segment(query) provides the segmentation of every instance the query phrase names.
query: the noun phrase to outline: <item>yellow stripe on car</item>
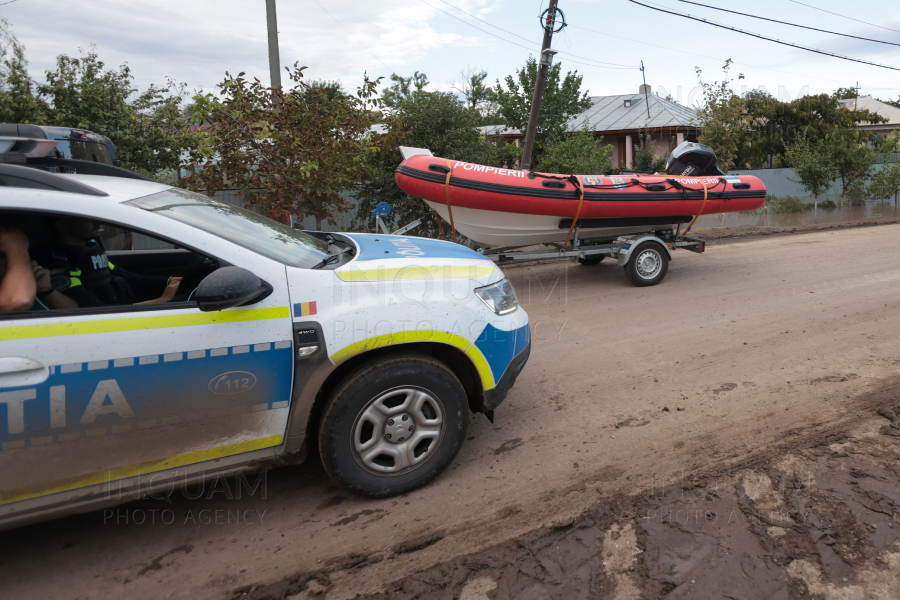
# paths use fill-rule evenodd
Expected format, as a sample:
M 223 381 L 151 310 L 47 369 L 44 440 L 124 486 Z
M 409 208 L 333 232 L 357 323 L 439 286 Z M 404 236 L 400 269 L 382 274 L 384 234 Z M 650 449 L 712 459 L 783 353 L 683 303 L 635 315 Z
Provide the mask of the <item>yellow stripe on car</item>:
M 130 318 L 109 319 L 16 325 L 0 327 L 0 340 L 12 340 L 127 331 L 181 327 L 284 318 L 290 318 L 289 307 L 273 307 L 271 308 L 247 309 L 159 316 L 146 316 Z
M 476 279 L 491 275 L 497 270 L 492 267 L 458 266 L 430 266 L 426 267 L 413 266 L 398 268 L 383 268 L 356 270 L 352 268 L 336 272 L 342 281 L 353 281 L 372 282 L 410 279 L 415 280 L 458 279 Z
M 434 342 L 452 345 L 460 349 L 471 359 L 479 374 L 485 391 L 489 390 L 494 388 L 494 381 L 488 362 L 480 350 L 472 343 L 460 336 L 451 333 L 429 330 L 413 330 L 373 337 L 350 345 L 330 356 L 331 360 L 337 364 L 362 353 L 383 347 L 400 344 L 418 342 Z
M 213 460 L 279 445 L 282 439 L 280 434 L 257 439 L 178 455 L 82 475 L 78 475 L 53 481 L 0 491 L 0 505 L 61 492 L 69 491 L 89 486 L 179 467 L 209 460 Z

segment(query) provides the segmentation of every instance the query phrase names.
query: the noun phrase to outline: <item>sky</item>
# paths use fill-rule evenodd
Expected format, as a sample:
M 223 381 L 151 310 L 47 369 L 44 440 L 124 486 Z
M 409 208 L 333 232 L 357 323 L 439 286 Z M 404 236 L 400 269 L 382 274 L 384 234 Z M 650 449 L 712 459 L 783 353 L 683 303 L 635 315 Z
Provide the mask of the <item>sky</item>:
M 653 10 L 626 0 L 558 0 L 569 25 L 552 40 L 564 70 L 577 70 L 583 77 L 583 89 L 593 95 L 636 94 L 642 81 L 641 60 L 653 91 L 692 106 L 701 99 L 695 67 L 701 69 L 704 81 L 722 80 L 725 59 L 735 61 L 727 76 L 737 91 L 762 87 L 783 100 L 859 85 L 861 94 L 894 99 L 900 97 L 900 4 L 893 0 L 872 0 L 863 4 L 823 0 L 802 0 L 807 4 L 867 23 L 827 13 L 791 0 L 697 0 L 704 4 L 846 34 L 892 42 L 894 46 L 810 31 L 718 11 L 675 0 L 639 0 L 646 4 L 700 17 L 736 28 L 833 53 L 896 67 L 891 70 L 807 52 Z M 467 69 L 487 70 L 489 82 L 513 73 L 539 51 L 542 33 L 538 18 L 547 0 L 277 0 L 281 65 L 301 64 L 311 79 L 339 80 L 346 90 L 355 90 L 367 72 L 370 77 L 426 73 L 433 89 L 447 90 Z M 169 76 L 195 90 L 213 91 L 226 74 L 243 72 L 269 83 L 265 0 L 0 0 L 0 16 L 10 21 L 14 33 L 25 46 L 32 76 L 41 81 L 58 54 L 75 55 L 94 44 L 101 59 L 110 66 L 128 63 L 140 88 L 164 82 Z

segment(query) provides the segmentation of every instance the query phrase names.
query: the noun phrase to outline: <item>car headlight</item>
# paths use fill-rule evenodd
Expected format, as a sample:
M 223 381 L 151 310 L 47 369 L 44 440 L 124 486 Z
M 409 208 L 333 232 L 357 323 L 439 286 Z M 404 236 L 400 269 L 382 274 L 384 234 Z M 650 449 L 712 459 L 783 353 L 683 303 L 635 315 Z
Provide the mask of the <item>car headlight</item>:
M 513 286 L 506 278 L 493 284 L 475 289 L 475 294 L 494 312 L 499 315 L 504 315 L 509 314 L 517 310 L 518 306 L 518 301 Z

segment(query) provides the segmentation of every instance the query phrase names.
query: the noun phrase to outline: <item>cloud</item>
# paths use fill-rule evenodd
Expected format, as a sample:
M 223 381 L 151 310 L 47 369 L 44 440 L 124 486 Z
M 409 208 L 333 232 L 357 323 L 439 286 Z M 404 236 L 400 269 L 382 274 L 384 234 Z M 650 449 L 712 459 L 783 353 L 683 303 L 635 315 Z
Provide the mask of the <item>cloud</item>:
M 7 6 L 2 14 L 12 22 L 15 34 L 25 44 L 33 75 L 42 80 L 44 71 L 53 67 L 57 54 L 77 54 L 78 50 L 95 44 L 100 57 L 110 66 L 128 62 L 140 88 L 161 81 L 170 76 L 191 86 L 211 90 L 228 72 L 235 74 L 242 71 L 268 82 L 268 59 L 265 5 L 262 0 L 221 0 L 215 1 L 135 0 L 129 1 L 95 0 L 59 15 L 60 3 L 49 0 L 32 0 Z M 282 66 L 289 66 L 296 62 L 309 67 L 308 74 L 316 79 L 340 79 L 351 88 L 362 80 L 363 71 L 384 76 L 442 50 L 485 45 L 480 37 L 438 31 L 430 23 L 442 15 L 424 3 L 413 0 L 305 0 L 303 2 L 278 2 L 279 45 Z M 470 12 L 489 11 L 496 4 L 481 0 L 454 0 L 454 4 Z

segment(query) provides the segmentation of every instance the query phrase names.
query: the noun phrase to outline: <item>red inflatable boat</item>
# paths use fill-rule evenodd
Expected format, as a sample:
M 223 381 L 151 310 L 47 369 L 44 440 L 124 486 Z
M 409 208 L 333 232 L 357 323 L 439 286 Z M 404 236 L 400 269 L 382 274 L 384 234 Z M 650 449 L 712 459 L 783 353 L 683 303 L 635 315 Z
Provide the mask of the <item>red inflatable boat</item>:
M 618 176 L 545 174 L 490 167 L 419 154 L 405 159 L 395 172 L 396 183 L 407 193 L 422 199 L 447 221 L 451 216 L 457 230 L 478 243 L 494 246 L 518 246 L 565 241 L 574 223 L 579 229 L 579 239 L 608 238 L 649 231 L 682 230 L 699 215 L 754 210 L 762 206 L 766 195 L 765 185 L 754 176 L 707 175 L 698 177 L 663 175 L 626 175 Z

